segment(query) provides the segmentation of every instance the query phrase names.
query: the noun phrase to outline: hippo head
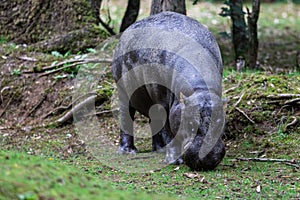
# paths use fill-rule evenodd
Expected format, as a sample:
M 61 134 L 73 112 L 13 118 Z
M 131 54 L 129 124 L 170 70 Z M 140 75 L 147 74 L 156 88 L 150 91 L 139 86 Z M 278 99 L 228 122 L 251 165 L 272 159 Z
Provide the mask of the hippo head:
M 223 132 L 224 120 L 223 105 L 221 99 L 216 95 L 208 95 L 204 92 L 200 92 L 184 98 L 184 103 L 180 103 L 180 113 L 181 117 L 180 122 L 177 122 L 177 128 L 177 132 L 181 137 L 182 145 L 181 149 L 183 161 L 193 170 L 201 171 L 202 170 L 213 170 L 221 161 L 225 154 L 225 147 L 221 139 Z
M 199 154 L 200 149 L 203 144 L 204 138 L 198 135 L 194 137 L 193 141 L 189 144 L 187 148 L 184 152 L 183 155 L 183 159 L 186 165 L 188 166 L 193 170 L 199 171 L 206 170 L 212 170 L 220 163 L 223 158 L 225 154 L 225 148 L 223 142 L 219 139 L 217 142 L 207 155 L 201 158 Z

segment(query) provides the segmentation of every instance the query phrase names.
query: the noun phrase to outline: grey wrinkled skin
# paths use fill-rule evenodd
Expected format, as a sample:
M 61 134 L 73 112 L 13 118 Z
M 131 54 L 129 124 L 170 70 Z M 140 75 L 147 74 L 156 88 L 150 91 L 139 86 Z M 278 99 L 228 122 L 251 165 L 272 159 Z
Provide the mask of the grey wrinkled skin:
M 218 45 L 211 33 L 202 25 L 195 20 L 183 15 L 171 12 L 164 12 L 149 17 L 135 23 L 124 32 L 115 51 L 112 69 L 113 77 L 117 84 L 120 106 L 120 140 L 119 153 L 137 153 L 137 149 L 134 145 L 133 124 L 134 117 L 136 110 L 148 118 L 152 132 L 152 151 L 166 151 L 165 162 L 173 164 L 185 163 L 193 170 L 212 170 L 220 163 L 225 154 L 225 147 L 220 138 L 224 132 L 222 128 L 214 128 L 219 132 L 211 134 L 216 141 L 204 157 L 199 156 L 200 149 L 205 142 L 204 138 L 208 134 L 210 125 L 214 123 L 214 127 L 222 127 L 224 123 L 223 117 L 212 122 L 212 112 L 223 112 L 221 96 L 222 92 L 221 79 L 216 77 L 222 77 L 222 61 Z M 199 60 L 193 63 L 184 56 L 198 51 L 193 46 L 184 44 L 185 37 L 201 46 L 203 50 L 199 54 Z M 152 32 L 142 31 L 153 29 L 168 33 L 179 33 L 184 37 L 171 38 L 177 49 L 169 50 L 170 38 L 161 36 L 157 31 Z M 155 104 L 160 104 L 160 107 L 155 107 L 152 115 L 149 111 Z M 163 108 L 167 116 L 161 114 Z M 162 127 L 159 131 L 156 127 Z

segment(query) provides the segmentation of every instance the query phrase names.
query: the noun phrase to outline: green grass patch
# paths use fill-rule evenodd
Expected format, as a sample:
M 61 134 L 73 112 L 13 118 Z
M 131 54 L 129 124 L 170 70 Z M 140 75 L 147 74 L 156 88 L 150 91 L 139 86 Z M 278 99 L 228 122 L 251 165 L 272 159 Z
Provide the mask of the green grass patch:
M 0 193 L 1 199 L 52 199 L 129 199 L 171 199 L 167 195 L 161 196 L 163 195 L 148 194 L 144 192 L 136 192 L 133 190 L 121 190 L 114 188 L 114 186 L 104 181 L 99 177 L 86 174 L 74 167 L 69 165 L 63 164 L 57 160 L 50 157 L 46 157 L 30 156 L 23 153 L 4 151 L 0 151 L 0 186 L 1 184 Z

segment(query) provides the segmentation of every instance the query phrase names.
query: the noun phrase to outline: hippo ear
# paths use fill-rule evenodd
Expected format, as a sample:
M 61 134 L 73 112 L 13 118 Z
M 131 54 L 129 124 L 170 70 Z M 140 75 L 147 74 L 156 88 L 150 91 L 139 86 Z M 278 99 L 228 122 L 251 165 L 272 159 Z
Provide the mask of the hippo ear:
M 184 104 L 185 106 L 187 99 L 187 97 L 181 92 L 180 91 L 179 98 L 180 103 Z

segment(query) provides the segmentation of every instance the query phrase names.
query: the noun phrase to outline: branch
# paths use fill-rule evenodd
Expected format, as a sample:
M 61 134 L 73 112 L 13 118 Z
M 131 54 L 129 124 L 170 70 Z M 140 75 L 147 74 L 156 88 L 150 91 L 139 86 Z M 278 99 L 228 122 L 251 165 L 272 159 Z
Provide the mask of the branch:
M 11 94 L 11 97 L 7 103 L 5 107 L 0 115 L 0 119 L 6 111 L 11 102 L 15 95 L 15 94 L 14 92 L 12 96 Z
M 289 105 L 296 104 L 300 104 L 300 98 L 296 98 L 296 99 L 289 100 L 284 103 L 284 105 Z
M 300 97 L 300 94 L 288 94 L 285 93 L 281 94 L 273 94 L 267 95 L 267 98 L 277 99 L 280 98 L 289 98 Z
M 50 74 L 55 73 L 64 69 L 72 67 L 79 65 L 91 63 L 108 63 L 108 64 L 112 63 L 112 60 L 110 59 L 81 59 L 79 60 L 70 60 L 61 62 L 53 66 L 49 66 L 42 69 L 42 71 L 44 71 L 52 69 L 54 70 L 47 72 L 44 73 L 39 75 L 38 77 L 40 77 L 45 76 Z M 72 64 L 61 67 L 57 69 L 55 69 L 54 68 L 67 64 L 68 63 L 72 63 Z
M 243 97 L 245 94 L 245 92 L 243 92 L 241 96 L 240 96 L 238 100 L 234 105 L 234 107 L 238 107 L 237 106 L 241 101 Z
M 24 114 L 23 118 L 20 120 L 20 123 L 23 123 L 26 119 L 26 118 L 32 114 L 34 112 L 35 112 L 38 107 L 43 103 L 47 96 L 47 95 L 45 92 L 43 95 L 42 93 L 42 98 L 40 100 L 31 110 Z
M 240 80 L 239 83 L 237 85 L 230 88 L 224 91 L 223 94 L 225 94 L 234 90 L 240 86 L 241 82 Z
M 277 162 L 282 163 L 296 167 L 296 168 L 300 168 L 300 166 L 297 161 L 293 159 L 291 160 L 284 159 L 280 159 L 264 158 L 243 158 L 239 157 L 239 158 L 236 159 L 242 161 L 247 161 L 264 162 Z
M 73 114 L 80 110 L 82 108 L 86 105 L 91 103 L 95 101 L 97 96 L 98 95 L 93 95 L 87 98 L 83 101 L 74 106 L 73 108 L 62 117 L 57 120 L 58 123 L 62 124 L 69 120 L 69 119 L 73 118 Z
M 237 107 L 234 108 L 239 111 L 241 113 L 253 124 L 255 124 L 255 122 L 243 111 L 239 108 Z

